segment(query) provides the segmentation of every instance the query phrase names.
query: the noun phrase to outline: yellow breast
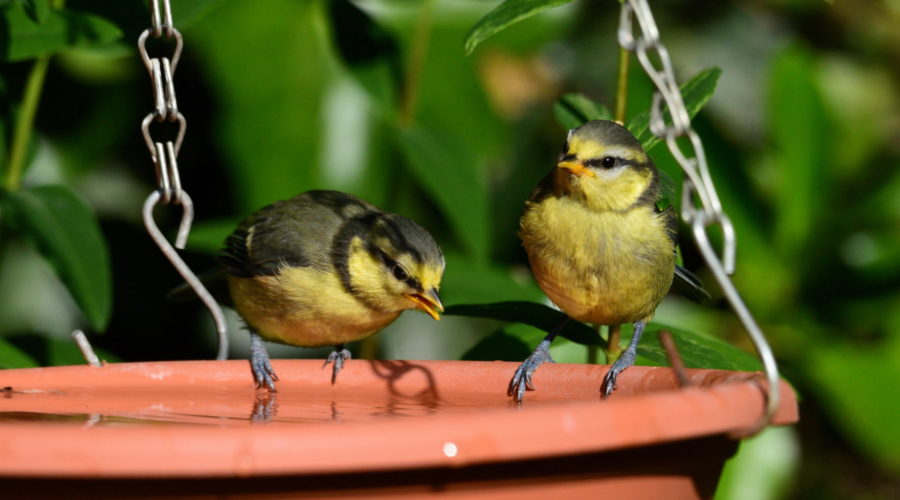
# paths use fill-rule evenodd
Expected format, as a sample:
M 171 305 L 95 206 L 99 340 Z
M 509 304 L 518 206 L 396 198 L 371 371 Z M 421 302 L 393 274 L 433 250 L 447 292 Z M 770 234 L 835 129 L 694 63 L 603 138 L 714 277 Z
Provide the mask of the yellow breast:
M 340 344 L 360 339 L 385 327 L 399 316 L 400 312 L 378 312 L 362 304 L 345 290 L 336 274 L 310 268 L 285 268 L 279 275 L 248 278 L 228 277 L 230 292 L 238 312 L 260 335 L 268 340 L 297 346 L 312 347 Z
M 674 245 L 666 232 L 665 223 L 655 212 L 652 206 L 642 206 L 623 212 L 589 210 L 585 205 L 567 197 L 551 197 L 528 206 L 522 218 L 520 234 L 536 279 L 549 298 L 572 318 L 583 321 L 611 325 L 649 319 L 671 285 L 674 272 Z

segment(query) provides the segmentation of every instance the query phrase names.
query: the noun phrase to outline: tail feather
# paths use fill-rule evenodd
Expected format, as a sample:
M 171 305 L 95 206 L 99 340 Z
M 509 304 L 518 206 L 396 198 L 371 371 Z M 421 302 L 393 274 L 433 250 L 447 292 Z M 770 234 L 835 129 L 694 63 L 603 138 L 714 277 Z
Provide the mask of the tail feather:
M 676 266 L 673 283 L 671 289 L 677 293 L 694 302 L 701 303 L 709 301 L 711 297 L 709 293 L 704 289 L 703 284 L 699 278 L 689 271 L 680 266 Z

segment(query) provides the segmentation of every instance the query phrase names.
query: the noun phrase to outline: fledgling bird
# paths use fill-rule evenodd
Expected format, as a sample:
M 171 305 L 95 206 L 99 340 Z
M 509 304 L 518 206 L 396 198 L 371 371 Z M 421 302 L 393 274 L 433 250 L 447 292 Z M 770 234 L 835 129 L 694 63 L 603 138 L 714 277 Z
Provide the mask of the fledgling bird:
M 527 201 L 520 223 L 520 236 L 536 280 L 546 294 L 569 318 L 602 325 L 634 324 L 634 334 L 630 343 L 607 373 L 601 387 L 601 395 L 607 398 L 613 391 L 619 374 L 634 363 L 638 343 L 657 306 L 672 286 L 674 277 L 699 295 L 705 294 L 696 279 L 675 264 L 676 218 L 673 209 L 659 210 L 656 205 L 660 192 L 658 171 L 637 140 L 628 130 L 612 121 L 595 120 L 570 131 L 556 166 L 537 186 Z M 533 390 L 532 374 L 544 361 L 552 362 L 548 347 L 562 325 L 549 334 L 514 374 L 507 392 L 520 402 L 526 389 Z
M 336 346 L 324 364 L 333 363 L 332 383 L 350 355 L 344 344 L 367 336 L 387 326 L 406 309 L 418 309 L 438 320 L 443 308 L 438 292 L 445 265 L 441 250 L 428 231 L 407 218 L 384 211 L 354 196 L 336 191 L 314 190 L 268 206 L 244 219 L 227 239 L 218 260 L 226 271 L 229 292 L 236 310 L 246 322 L 251 336 L 251 367 L 257 387 L 265 387 L 274 392 L 277 379 L 262 339 L 302 347 Z

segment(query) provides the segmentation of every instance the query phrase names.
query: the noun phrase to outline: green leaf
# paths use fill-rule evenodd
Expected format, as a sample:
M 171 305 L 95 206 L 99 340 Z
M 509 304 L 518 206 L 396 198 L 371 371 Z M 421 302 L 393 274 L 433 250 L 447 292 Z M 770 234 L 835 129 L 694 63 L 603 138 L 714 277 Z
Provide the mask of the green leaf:
M 478 262 L 468 258 L 456 252 L 449 251 L 444 253 L 447 265 L 441 288 L 441 296 L 446 304 L 463 303 L 487 303 L 502 297 L 508 300 L 535 301 L 541 300 L 544 294 L 531 279 L 521 280 L 515 279 L 511 270 L 498 265 L 492 265 Z
M 218 109 L 214 130 L 233 183 L 241 187 L 236 192 L 236 213 L 248 214 L 277 200 L 286 199 L 306 190 L 322 186 L 322 180 L 318 178 L 316 161 L 322 141 L 323 96 L 333 81 L 334 68 L 321 27 L 325 21 L 322 2 L 283 0 L 268 0 L 264 8 L 251 2 L 225 2 L 190 28 L 190 44 L 202 57 L 197 62 L 207 81 L 215 82 L 212 105 Z M 222 36 L 223 31 L 240 31 L 241 37 Z M 278 50 L 260 50 L 264 46 Z M 251 122 L 266 126 L 248 126 Z
M 659 366 L 668 366 L 668 359 L 666 353 L 660 341 L 660 331 L 669 330 L 672 334 L 679 355 L 687 368 L 700 368 L 745 371 L 756 371 L 764 369 L 758 359 L 751 354 L 719 339 L 696 332 L 692 332 L 655 323 L 651 323 L 645 331 L 638 346 L 638 363 Z M 625 330 L 622 337 L 626 337 Z M 623 345 L 627 345 L 624 338 Z
M 107 325 L 111 312 L 112 292 L 108 251 L 97 221 L 89 206 L 80 198 L 66 187 L 58 185 L 46 185 L 27 190 L 6 193 L 7 203 L 20 230 L 37 244 L 39 249 L 52 265 L 75 299 L 94 330 L 102 331 Z
M 800 49 L 789 48 L 775 59 L 770 82 L 768 124 L 776 150 L 777 178 L 775 241 L 783 256 L 802 263 L 810 261 L 803 251 L 814 235 L 816 219 L 823 215 L 822 204 L 823 194 L 829 191 L 825 185 L 830 169 L 829 140 L 827 130 L 827 116 L 815 80 L 815 64 L 811 55 Z
M 193 0 L 189 1 L 180 1 L 171 3 L 173 22 L 177 28 L 181 30 L 200 20 L 222 4 L 225 0 Z
M 227 219 L 208 220 L 201 223 L 194 224 L 188 239 L 187 246 L 190 250 L 204 253 L 215 254 L 219 252 L 224 246 L 225 240 L 238 225 L 239 219 Z
M 0 337 L 0 369 L 26 368 L 39 366 L 37 362 L 16 346 L 8 342 L 4 339 Z
M 97 45 L 110 42 L 122 37 L 122 32 L 117 26 L 99 16 L 70 10 L 51 10 L 44 21 L 40 23 L 31 18 L 20 3 L 12 3 L 2 10 L 2 15 L 8 29 L 8 43 L 0 57 L 3 62 L 13 62 L 25 60 L 60 51 L 69 47 Z
M 437 204 L 450 223 L 457 237 L 472 258 L 480 261 L 486 259 L 488 252 L 489 238 L 488 223 L 489 219 L 487 191 L 476 161 L 468 155 L 466 149 L 450 145 L 448 137 L 430 133 L 420 128 L 397 129 L 396 136 L 410 172 Z
M 498 32 L 516 23 L 534 15 L 544 10 L 571 2 L 573 0 L 507 0 L 501 4 L 478 21 L 467 36 L 465 42 L 465 54 L 469 56 L 481 42 Z
M 711 67 L 700 71 L 689 80 L 680 86 L 683 101 L 691 119 L 707 104 L 714 92 L 722 70 L 717 67 Z M 646 110 L 633 117 L 625 123 L 625 127 L 640 141 L 645 151 L 649 151 L 662 140 L 651 133 L 649 129 L 650 111 Z
M 810 358 L 807 373 L 812 379 L 809 387 L 818 394 L 817 400 L 824 406 L 832 422 L 839 425 L 839 429 L 861 450 L 878 460 L 880 464 L 896 473 L 900 473 L 900 429 L 897 425 L 897 403 L 900 399 L 900 356 L 900 336 L 895 335 L 876 347 L 855 345 L 846 342 L 839 345 L 817 344 L 807 352 Z
M 544 305 L 530 302 L 517 301 L 486 304 L 458 305 L 451 306 L 446 309 L 445 314 L 494 319 L 504 321 L 521 323 L 533 326 L 546 332 L 558 327 L 567 319 L 564 313 Z M 578 321 L 570 320 L 558 334 L 574 342 L 585 345 L 596 345 L 605 347 L 606 341 L 600 337 L 596 330 Z
M 44 23 L 51 13 L 50 0 L 21 0 L 23 7 L 30 19 L 39 24 Z
M 82 353 L 75 342 L 70 338 L 56 338 L 33 334 L 27 334 L 8 337 L 8 343 L 28 355 L 34 362 L 36 366 L 82 365 L 86 363 Z M 121 358 L 110 352 L 98 347 L 92 347 L 100 360 L 108 362 L 120 362 Z
M 538 340 L 532 345 L 528 343 L 519 336 L 508 332 L 506 328 L 502 328 L 493 332 L 489 335 L 485 337 L 466 352 L 461 358 L 463 360 L 498 361 L 516 361 L 520 362 L 526 359 L 530 355 L 534 345 L 536 345 Z
M 557 120 L 566 130 L 572 129 L 592 120 L 612 120 L 612 115 L 608 109 L 603 105 L 596 102 L 581 94 L 575 93 L 568 93 L 559 98 L 554 107 L 554 113 Z

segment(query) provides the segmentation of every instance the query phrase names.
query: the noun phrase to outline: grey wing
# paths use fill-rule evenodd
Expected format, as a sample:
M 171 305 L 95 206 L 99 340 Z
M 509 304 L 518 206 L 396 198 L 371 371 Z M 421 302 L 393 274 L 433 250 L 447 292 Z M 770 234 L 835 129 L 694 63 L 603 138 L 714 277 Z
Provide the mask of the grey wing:
M 330 248 L 332 240 L 339 229 L 349 219 L 378 209 L 354 196 L 335 191 L 314 190 L 304 193 L 287 200 L 274 203 L 246 218 L 227 239 L 218 260 L 229 274 L 240 277 L 251 277 L 277 274 L 282 267 L 306 267 L 311 266 L 325 268 L 330 266 Z
M 310 265 L 310 259 L 305 253 L 302 245 L 295 241 L 287 234 L 290 230 L 291 222 L 287 220 L 283 211 L 283 201 L 265 208 L 245 219 L 225 241 L 225 246 L 217 259 L 229 274 L 244 278 L 277 274 L 280 268 L 285 265 L 304 267 Z
M 701 303 L 708 301 L 710 297 L 709 293 L 704 289 L 703 284 L 699 278 L 689 271 L 680 266 L 676 265 L 671 290 L 694 302 Z M 660 216 L 665 218 L 667 232 L 677 248 L 677 234 L 678 230 L 677 219 L 674 209 L 671 206 L 659 211 Z

